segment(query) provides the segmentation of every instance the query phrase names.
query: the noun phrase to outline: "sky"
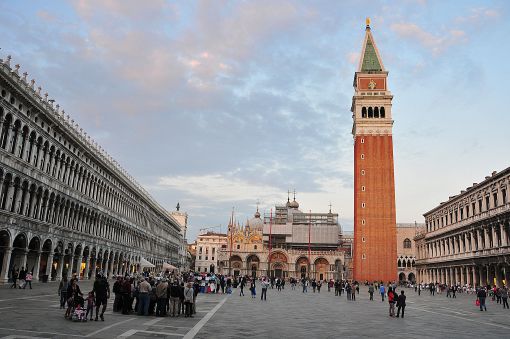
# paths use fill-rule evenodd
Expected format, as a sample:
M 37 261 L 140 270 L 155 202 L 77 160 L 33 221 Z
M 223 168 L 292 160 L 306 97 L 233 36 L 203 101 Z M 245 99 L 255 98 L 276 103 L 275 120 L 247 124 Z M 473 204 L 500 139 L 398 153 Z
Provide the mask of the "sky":
M 269 213 L 272 206 L 286 202 L 288 190 L 294 191 L 303 211 L 328 212 L 330 202 L 344 230 L 353 230 L 353 150 L 351 106 L 353 79 L 359 60 L 365 28 L 365 18 L 370 16 L 373 34 L 389 76 L 388 85 L 393 94 L 394 144 L 397 222 L 423 222 L 422 214 L 493 172 L 509 167 L 510 118 L 507 106 L 510 45 L 509 1 L 428 1 L 424 0 L 368 1 L 166 1 L 108 0 L 46 1 L 0 0 L 0 56 L 9 56 L 57 103 L 170 212 L 178 203 L 189 216 L 188 242 L 193 241 L 201 228 L 225 232 L 232 210 L 241 224 L 253 216 L 258 204 L 262 213 Z

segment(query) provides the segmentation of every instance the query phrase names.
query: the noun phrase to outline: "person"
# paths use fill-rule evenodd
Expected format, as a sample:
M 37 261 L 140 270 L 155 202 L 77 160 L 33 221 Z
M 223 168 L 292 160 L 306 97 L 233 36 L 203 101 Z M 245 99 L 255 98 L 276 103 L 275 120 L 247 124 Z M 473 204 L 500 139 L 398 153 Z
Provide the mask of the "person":
M 390 317 L 394 317 L 395 315 L 395 295 L 391 287 L 389 287 L 388 289 L 388 293 L 389 311 L 389 315 Z
M 385 294 L 385 287 L 383 283 L 382 282 L 379 289 L 380 295 L 381 293 L 382 302 L 384 302 Z
M 267 291 L 269 284 L 267 278 L 263 278 L 262 282 L 261 283 L 262 290 L 261 295 L 261 300 L 266 300 L 267 296 Z
M 317 285 L 316 281 L 314 278 L 312 281 L 312 287 L 313 293 L 315 293 Z
M 320 290 L 322 286 L 322 282 L 320 279 L 317 284 L 317 290 L 319 294 L 320 292 Z
M 122 309 L 122 291 L 121 293 L 122 285 L 123 281 L 121 275 L 117 276 L 117 277 L 112 290 L 114 294 L 113 312 L 120 312 Z
M 25 283 L 23 287 L 24 290 L 28 284 L 30 287 L 30 289 L 32 289 L 32 285 L 31 285 L 33 277 L 32 272 L 29 272 L 26 274 Z
M 87 302 L 87 309 L 85 318 L 87 319 L 90 312 L 90 320 L 91 322 L 93 318 L 94 308 L 94 298 L 95 300 L 94 292 L 92 291 L 88 293 Z
M 168 286 L 167 279 L 163 278 L 156 287 L 156 289 L 155 293 L 157 298 L 156 315 L 161 317 L 166 316 L 167 293 Z
M 457 286 L 458 285 L 453 285 L 452 288 L 452 298 L 456 298 Z
M 14 265 L 11 271 L 12 286 L 11 284 L 10 288 L 16 288 L 17 286 L 16 282 L 17 284 L 18 274 L 19 276 L 18 271 Z
M 406 303 L 406 297 L 404 293 L 404 290 L 402 290 L 400 296 L 398 297 L 397 304 L 397 313 L 396 317 L 399 318 L 400 314 L 400 311 L 402 311 L 402 318 L 404 318 L 404 315 Z
M 131 312 L 132 300 L 132 285 L 130 279 L 126 276 L 122 281 L 120 289 L 120 293 L 122 297 L 122 314 L 128 314 Z
M 71 313 L 72 307 L 76 304 L 78 297 L 83 296 L 83 294 L 81 291 L 76 279 L 72 279 L 68 287 L 66 295 L 68 296 L 67 303 L 68 306 L 65 314 L 65 318 L 72 317 Z
M 96 276 L 96 280 L 94 281 L 93 288 L 94 293 L 96 298 L 95 302 L 96 312 L 95 321 L 98 321 L 98 313 L 102 322 L 104 320 L 104 313 L 106 309 L 107 305 L 107 301 L 110 297 L 110 290 L 109 285 L 106 279 L 100 271 Z M 102 304 L 103 305 L 100 315 L 99 310 Z
M 357 284 L 357 282 L 354 286 L 354 283 L 351 290 L 351 300 L 355 301 L 356 299 L 356 293 L 359 288 Z
M 143 315 L 147 316 L 148 315 L 149 303 L 149 293 L 151 290 L 151 286 L 148 281 L 148 277 L 140 281 L 138 285 L 138 307 L 137 309 L 138 315 Z
M 480 311 L 484 311 L 483 310 L 487 311 L 487 306 L 486 308 L 485 302 L 487 294 L 486 293 L 485 288 L 482 287 L 478 289 L 477 296 L 479 303 Z
M 18 280 L 19 278 L 19 289 L 20 289 L 24 288 L 25 284 L 25 282 L 27 271 L 22 267 L 19 273 Z
M 505 308 L 509 309 L 508 298 L 508 290 L 506 286 L 503 286 L 500 290 L 503 307 L 505 310 Z
M 352 289 L 350 284 L 348 282 L 345 287 L 346 292 L 347 296 L 347 300 L 351 300 L 351 291 Z
M 185 317 L 193 317 L 192 312 L 192 306 L 194 299 L 194 290 L 190 281 L 188 283 L 184 290 L 184 294 L 185 312 Z
M 239 286 L 240 288 L 240 292 L 239 296 L 244 296 L 244 287 L 246 282 L 244 278 L 245 277 L 241 278 L 240 277 L 240 282 Z
M 179 307 L 179 303 L 180 289 L 178 283 L 178 281 L 174 279 L 170 287 L 170 308 L 169 312 L 171 317 L 175 317 L 177 315 L 177 311 Z
M 422 283 L 418 284 L 418 295 L 420 296 L 421 295 L 421 291 L 422 285 L 420 284 Z
M 194 293 L 194 297 L 193 301 L 194 301 L 192 305 L 192 314 L 196 314 L 196 307 L 198 294 L 199 290 L 199 286 L 198 281 L 195 280 L 194 284 L 193 285 Z
M 372 301 L 373 301 L 374 289 L 373 283 L 371 283 L 368 290 L 370 298 L 368 299 Z
M 60 297 L 60 308 L 64 310 L 65 306 L 67 299 L 67 292 L 69 285 L 69 283 L 67 277 L 68 276 L 64 276 L 62 280 L 60 281 L 58 290 L 58 294 Z
M 252 279 L 250 287 L 251 294 L 252 298 L 255 298 L 256 296 L 256 290 L 255 279 Z
M 446 297 L 451 297 L 451 293 L 453 289 L 453 288 L 452 286 L 448 286 L 447 284 L 446 288 L 447 292 Z

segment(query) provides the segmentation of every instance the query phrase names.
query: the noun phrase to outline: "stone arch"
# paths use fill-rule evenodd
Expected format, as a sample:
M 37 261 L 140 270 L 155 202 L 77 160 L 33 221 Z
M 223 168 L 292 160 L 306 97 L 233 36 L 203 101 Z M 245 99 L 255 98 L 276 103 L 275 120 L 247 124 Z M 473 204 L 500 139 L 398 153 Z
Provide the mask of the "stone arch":
M 300 256 L 296 261 L 296 270 L 295 268 L 296 273 L 300 278 L 304 278 L 309 276 L 310 272 L 310 261 L 308 257 L 304 256 Z
M 323 257 L 317 257 L 314 263 L 315 273 L 315 279 L 318 280 L 324 280 L 329 278 L 329 261 Z
M 412 272 L 411 272 L 408 274 L 407 281 L 411 282 L 415 282 L 416 280 L 415 274 Z
M 39 265 L 38 261 L 40 253 L 39 253 L 41 249 L 41 241 L 39 237 L 37 236 L 33 236 L 30 241 L 28 245 L 27 259 L 26 268 L 28 271 L 33 272 L 35 271 L 36 265 Z
M 27 250 L 28 244 L 28 238 L 26 233 L 21 232 L 16 235 L 13 241 L 12 246 L 11 262 L 10 267 L 14 267 L 19 270 L 22 268 L 26 268 L 26 262 L 27 256 L 26 256 L 28 249 Z
M 251 254 L 247 256 L 246 261 L 246 266 L 247 272 L 252 278 L 256 278 L 259 274 L 260 266 L 260 258 L 255 254 Z
M 46 239 L 43 243 L 41 249 L 41 255 L 39 269 L 39 276 L 43 276 L 45 275 L 52 276 L 53 271 L 56 264 L 54 264 L 54 260 L 52 251 L 53 243 L 51 239 Z
M 404 272 L 400 272 L 399 275 L 399 281 L 401 282 L 406 281 L 406 274 Z

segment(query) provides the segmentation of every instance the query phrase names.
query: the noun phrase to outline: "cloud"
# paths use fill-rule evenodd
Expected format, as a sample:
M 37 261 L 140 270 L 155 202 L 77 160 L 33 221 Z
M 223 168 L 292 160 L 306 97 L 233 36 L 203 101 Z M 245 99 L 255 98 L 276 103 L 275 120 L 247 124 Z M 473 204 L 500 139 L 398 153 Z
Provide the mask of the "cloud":
M 468 40 L 464 31 L 458 29 L 454 29 L 444 32 L 441 34 L 436 35 L 424 30 L 424 29 L 413 23 L 396 23 L 391 25 L 391 29 L 401 37 L 411 41 L 416 41 L 428 50 L 435 56 L 440 55 L 452 46 L 464 43 Z
M 252 200 L 256 198 L 266 201 L 273 201 L 280 197 L 282 192 L 279 188 L 270 185 L 266 185 L 250 180 L 237 178 L 230 174 L 206 174 L 208 175 L 189 176 L 161 177 L 158 181 L 156 189 L 163 190 L 177 190 L 195 197 L 220 202 L 229 202 L 247 200 Z
M 497 19 L 501 17 L 501 13 L 497 10 L 492 8 L 479 7 L 477 8 L 472 8 L 469 14 L 467 15 L 457 17 L 455 20 L 455 23 L 465 25 L 465 24 L 474 25 L 478 25 L 483 23 L 489 20 Z

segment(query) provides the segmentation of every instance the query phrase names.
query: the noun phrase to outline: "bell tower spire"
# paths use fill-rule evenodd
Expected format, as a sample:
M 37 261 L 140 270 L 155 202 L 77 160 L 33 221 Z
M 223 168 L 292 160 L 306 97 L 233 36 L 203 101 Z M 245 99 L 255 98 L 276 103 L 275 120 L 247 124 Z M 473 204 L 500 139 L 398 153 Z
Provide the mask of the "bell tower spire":
M 396 255 L 396 228 L 392 128 L 393 124 L 392 115 L 392 101 L 393 97 L 387 86 L 388 73 L 385 68 L 371 30 L 370 19 L 366 19 L 365 33 L 359 65 L 354 77 L 354 92 L 351 109 L 353 120 L 352 132 L 354 139 L 354 278 L 358 281 L 393 281 L 397 279 L 397 274 L 395 262 Z

